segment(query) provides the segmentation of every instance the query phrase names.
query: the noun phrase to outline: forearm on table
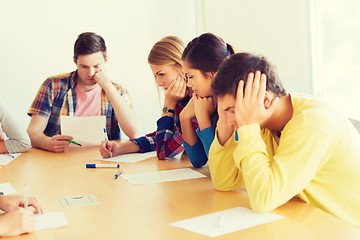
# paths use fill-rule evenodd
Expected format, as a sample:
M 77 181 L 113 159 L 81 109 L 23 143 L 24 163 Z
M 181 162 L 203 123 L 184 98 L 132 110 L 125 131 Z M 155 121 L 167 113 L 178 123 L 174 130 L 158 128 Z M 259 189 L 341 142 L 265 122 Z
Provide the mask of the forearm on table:
M 182 134 L 183 140 L 184 141 L 190 146 L 193 146 L 198 141 L 198 137 L 193 127 L 192 121 L 191 118 L 181 118 L 180 121 Z

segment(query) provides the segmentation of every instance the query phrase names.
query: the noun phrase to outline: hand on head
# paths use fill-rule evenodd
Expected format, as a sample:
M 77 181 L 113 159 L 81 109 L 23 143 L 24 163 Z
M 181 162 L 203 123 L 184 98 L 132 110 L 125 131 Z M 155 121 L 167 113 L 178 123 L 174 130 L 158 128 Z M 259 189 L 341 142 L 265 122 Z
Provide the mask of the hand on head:
M 103 67 L 102 69 L 101 69 L 96 72 L 95 72 L 94 76 L 94 80 L 99 84 L 102 89 L 104 89 L 105 85 L 107 84 L 111 84 L 111 81 L 107 73 Z
M 184 98 L 186 94 L 186 84 L 185 79 L 180 76 L 179 76 L 173 81 L 172 81 L 165 93 L 165 98 L 170 99 L 175 102 L 176 102 Z
M 235 117 L 238 127 L 251 124 L 256 123 L 260 125 L 266 121 L 273 113 L 280 97 L 271 98 L 266 90 L 266 74 L 261 74 L 260 70 L 255 73 L 250 73 L 249 72 L 245 88 L 243 80 L 240 81 L 238 86 L 237 93 L 235 108 Z
M 217 103 L 212 96 L 205 97 L 201 97 L 195 94 L 193 94 L 194 102 L 194 109 L 196 117 L 198 118 L 202 116 L 206 116 L 209 117 L 213 115 L 217 107 Z

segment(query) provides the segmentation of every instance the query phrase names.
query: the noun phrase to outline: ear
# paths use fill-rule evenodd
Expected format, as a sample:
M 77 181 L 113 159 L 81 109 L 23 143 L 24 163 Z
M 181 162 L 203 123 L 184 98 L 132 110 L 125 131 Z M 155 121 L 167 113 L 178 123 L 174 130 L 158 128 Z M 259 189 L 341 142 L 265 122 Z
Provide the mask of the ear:
M 77 63 L 77 59 L 76 61 L 75 57 L 73 57 L 73 60 L 76 65 Z
M 217 72 L 207 72 L 207 74 L 210 78 L 214 78 L 216 73 Z
M 105 63 L 109 60 L 107 59 L 109 58 L 105 57 Z
M 271 94 L 267 91 L 265 91 L 264 101 L 264 105 L 265 109 L 268 109 L 270 107 L 273 100 L 274 99 Z

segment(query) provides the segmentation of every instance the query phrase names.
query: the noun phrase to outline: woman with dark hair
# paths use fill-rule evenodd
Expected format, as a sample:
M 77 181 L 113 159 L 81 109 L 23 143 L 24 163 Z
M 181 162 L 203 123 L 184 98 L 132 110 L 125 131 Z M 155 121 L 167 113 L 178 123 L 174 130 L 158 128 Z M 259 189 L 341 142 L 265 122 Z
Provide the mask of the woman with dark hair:
M 214 130 L 218 117 L 216 109 L 217 104 L 215 99 L 212 97 L 211 84 L 213 78 L 223 60 L 234 53 L 232 46 L 228 44 L 219 37 L 211 33 L 207 33 L 201 35 L 190 42 L 185 49 L 182 56 L 183 68 L 185 75 L 188 81 L 187 86 L 191 88 L 193 92 L 192 98 L 180 114 L 180 119 L 184 148 L 189 158 L 194 167 L 201 167 L 207 163 L 209 149 L 214 137 Z M 197 128 L 194 128 L 192 122 L 195 117 L 199 125 Z

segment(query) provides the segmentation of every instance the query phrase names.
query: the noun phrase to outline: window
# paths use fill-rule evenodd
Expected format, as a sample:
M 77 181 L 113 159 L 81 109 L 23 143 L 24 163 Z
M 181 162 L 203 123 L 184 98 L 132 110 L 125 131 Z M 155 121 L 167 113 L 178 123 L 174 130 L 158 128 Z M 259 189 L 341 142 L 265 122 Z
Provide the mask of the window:
M 313 66 L 314 94 L 320 96 L 335 107 L 339 109 L 350 118 L 360 119 L 360 13 L 360 0 L 310 0 L 310 6 Z

